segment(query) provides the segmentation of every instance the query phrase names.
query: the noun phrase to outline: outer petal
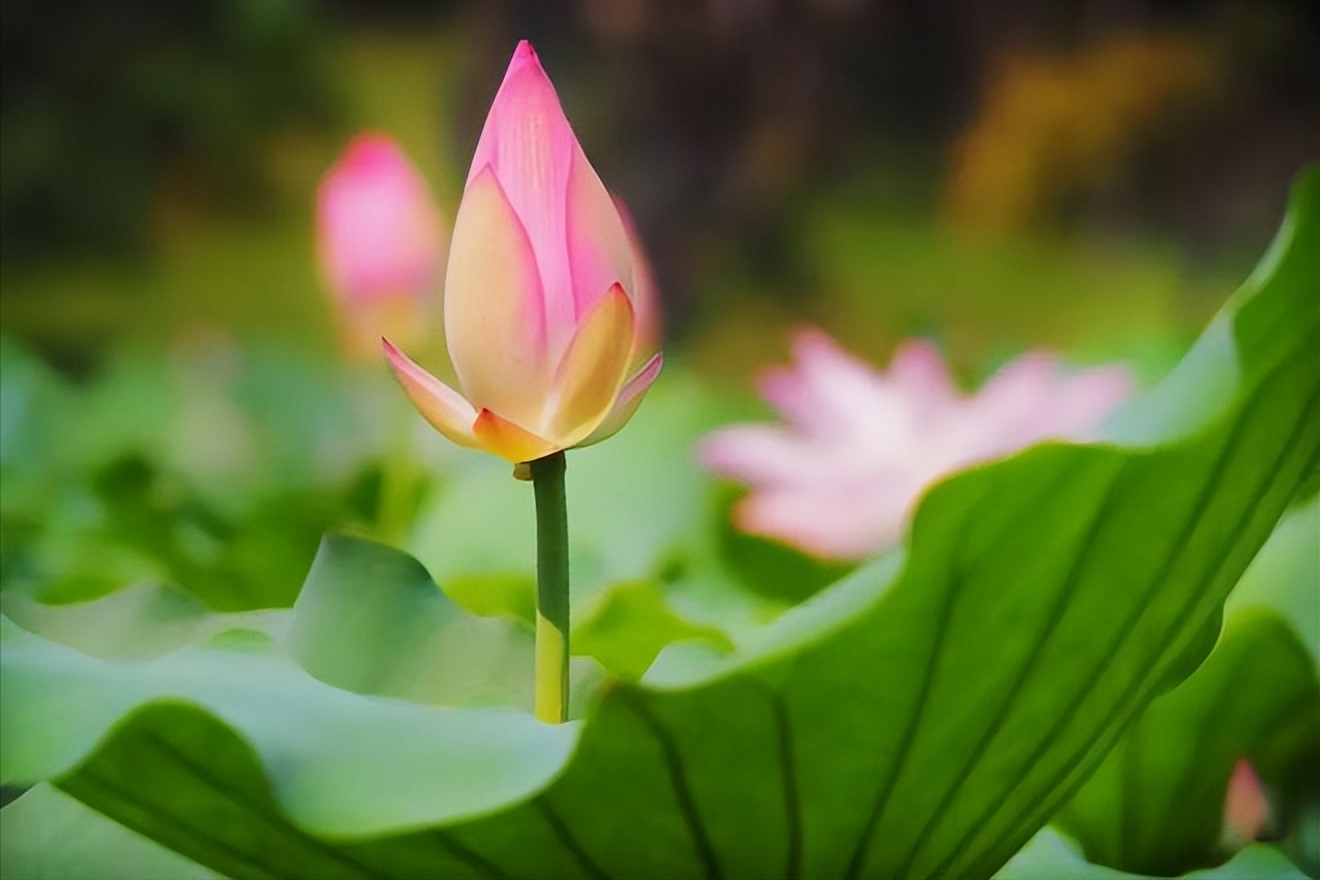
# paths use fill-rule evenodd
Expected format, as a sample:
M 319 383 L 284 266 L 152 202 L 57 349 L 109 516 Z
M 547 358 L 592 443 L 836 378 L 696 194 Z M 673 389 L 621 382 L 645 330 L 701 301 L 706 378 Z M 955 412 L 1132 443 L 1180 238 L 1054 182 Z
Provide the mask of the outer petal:
M 580 323 L 612 286 L 618 282 L 630 294 L 635 294 L 634 286 L 635 280 L 632 243 L 615 203 L 580 149 L 575 146 L 567 194 L 567 241 L 572 270 L 575 313 Z
M 550 368 L 545 357 L 541 285 L 532 248 L 524 230 L 493 173 L 488 170 L 477 175 L 467 187 L 456 218 L 445 292 L 446 337 L 451 357 L 463 391 L 475 407 L 489 407 L 523 423 L 536 423 L 549 384 Z
M 474 449 L 482 446 L 473 432 L 473 423 L 477 415 L 471 404 L 458 393 L 423 369 L 400 351 L 386 338 L 381 341 L 396 377 L 410 399 L 425 419 L 443 435 L 457 445 Z
M 1064 434 L 1090 439 L 1102 423 L 1117 407 L 1131 396 L 1136 383 L 1130 371 L 1123 367 L 1111 365 L 1086 369 L 1063 380 L 1057 397 L 1061 399 L 1053 420 L 1053 430 Z
M 901 537 L 905 519 L 912 496 L 885 492 L 883 487 L 870 487 L 863 493 L 846 491 L 857 486 L 857 479 L 848 487 L 834 486 L 818 488 L 797 486 L 768 487 L 755 491 L 734 506 L 734 520 L 742 531 L 781 541 L 823 559 L 838 560 L 860 559 L 894 543 Z
M 719 476 L 752 484 L 789 484 L 797 482 L 801 463 L 812 459 L 813 448 L 809 441 L 779 426 L 748 423 L 721 428 L 707 435 L 697 447 L 697 456 L 704 468 Z
M 969 403 L 969 411 L 974 420 L 977 442 L 969 447 L 985 457 L 1002 454 L 1048 438 L 1087 439 L 1110 412 L 1131 393 L 1131 375 L 1121 367 L 1098 367 L 1063 377 L 1063 365 L 1053 357 L 1040 353 L 1029 353 L 1005 365 Z
M 961 394 L 950 375 L 938 348 L 926 339 L 911 339 L 902 343 L 893 353 L 888 370 L 888 381 L 911 404 L 915 417 L 923 427 L 946 417 L 961 406 Z
M 543 424 L 546 435 L 570 447 L 591 433 L 608 414 L 618 395 L 626 375 L 634 344 L 634 316 L 631 304 L 622 287 L 617 282 L 586 316 L 571 340 L 557 369 Z
M 564 447 L 530 432 L 516 424 L 503 418 L 490 410 L 482 408 L 473 425 L 473 431 L 481 448 L 516 464 L 541 458 Z
M 609 413 L 596 429 L 586 439 L 575 444 L 579 447 L 591 445 L 602 441 L 614 435 L 628 422 L 639 406 L 646 392 L 661 372 L 663 365 L 663 354 L 657 351 L 624 385 L 617 396 Z
M 835 436 L 851 427 L 861 413 L 874 402 L 880 382 L 876 372 L 865 362 L 845 351 L 829 336 L 816 328 L 801 328 L 793 336 L 791 347 L 795 363 L 794 367 L 770 369 L 763 374 L 758 384 L 761 394 L 778 409 L 789 423 L 813 434 Z
M 990 455 L 1022 447 L 1043 437 L 1042 429 L 1050 416 L 1057 364 L 1051 356 L 1034 351 L 1003 365 L 969 401 L 969 414 L 979 431 L 976 451 Z
M 566 201 L 573 156 L 581 150 L 560 105 L 557 94 L 531 46 L 525 40 L 518 45 L 490 109 L 474 154 L 467 185 L 469 189 L 485 168 L 490 168 L 500 181 L 509 202 L 525 228 L 544 287 L 546 324 L 556 352 L 566 343 L 576 319 L 568 250 Z
M 660 345 L 662 332 L 662 317 L 658 289 L 653 270 L 633 217 L 626 204 L 616 194 L 614 202 L 627 234 L 632 253 L 633 285 L 626 288 L 630 295 L 636 318 L 636 330 L 637 344 L 634 356 L 638 366 L 647 361 Z

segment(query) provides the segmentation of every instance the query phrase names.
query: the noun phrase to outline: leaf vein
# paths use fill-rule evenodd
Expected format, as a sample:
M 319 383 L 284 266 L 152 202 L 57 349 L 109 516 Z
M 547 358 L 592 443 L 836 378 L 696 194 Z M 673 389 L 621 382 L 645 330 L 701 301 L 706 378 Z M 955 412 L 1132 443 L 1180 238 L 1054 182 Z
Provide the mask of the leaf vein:
M 801 876 L 802 844 L 802 822 L 794 754 L 793 732 L 786 704 L 781 694 L 773 693 L 772 699 L 779 740 L 780 764 L 785 804 L 787 833 L 787 848 L 785 877 L 789 880 Z
M 246 876 L 275 878 L 280 876 L 271 871 L 258 854 L 242 849 L 223 839 L 181 820 L 177 814 L 159 809 L 159 805 L 143 798 L 135 792 L 118 785 L 109 778 L 95 772 L 88 767 L 74 777 L 59 783 L 58 787 L 100 811 L 99 807 L 84 798 L 87 788 L 99 790 L 103 798 L 123 804 L 149 814 L 158 826 L 150 828 L 129 818 L 113 817 L 115 821 L 173 849 L 178 841 L 166 842 L 155 836 L 162 826 L 172 829 L 202 846 L 214 847 L 229 857 L 245 864 L 255 872 Z M 202 863 L 205 855 L 198 851 L 187 852 L 175 850 Z M 212 862 L 208 867 L 217 868 Z
M 1097 536 L 1112 507 L 1119 481 L 1113 477 L 1104 496 L 1093 514 L 1077 550 L 1062 589 L 1058 593 L 1047 618 L 1046 625 L 1028 655 L 1011 687 L 1009 698 L 1003 701 L 950 787 L 945 793 L 915 839 L 910 852 L 896 872 L 896 876 L 908 876 L 924 845 L 946 816 L 951 803 L 970 777 L 1006 722 L 1016 704 L 1014 700 L 1037 670 L 1037 663 L 1058 626 L 1066 616 L 1069 603 L 1080 583 L 1085 564 L 1095 547 Z
M 370 878 L 388 876 L 386 872 L 379 871 L 348 854 L 329 845 L 298 827 L 283 813 L 257 801 L 252 800 L 198 763 L 162 736 L 152 730 L 144 733 L 144 739 L 153 741 L 157 749 L 170 757 L 185 770 L 225 799 L 273 823 L 313 849 Z
M 931 646 L 923 672 L 916 704 L 907 724 L 894 759 L 891 772 L 887 775 L 864 825 L 845 872 L 846 880 L 854 880 L 859 876 L 873 834 L 879 826 L 904 767 L 907 755 L 911 748 L 924 715 L 936 667 L 957 595 L 963 583 L 961 575 L 955 572 L 950 578 L 947 597 L 941 605 Z
M 624 688 L 618 691 L 625 704 L 638 716 L 660 744 L 678 807 L 692 838 L 698 856 L 702 862 L 708 880 L 720 880 L 723 875 L 718 858 L 696 804 L 686 777 L 677 745 L 671 733 L 650 710 L 633 690 Z
M 452 833 L 440 828 L 434 828 L 427 831 L 426 835 L 435 840 L 454 857 L 480 872 L 496 880 L 508 880 L 509 875 L 487 858 L 473 850 L 458 840 Z
M 547 796 L 543 794 L 532 802 L 536 809 L 540 812 L 563 845 L 572 853 L 586 873 L 596 880 L 610 880 L 610 877 L 590 855 L 571 831 L 564 820 L 552 807 Z

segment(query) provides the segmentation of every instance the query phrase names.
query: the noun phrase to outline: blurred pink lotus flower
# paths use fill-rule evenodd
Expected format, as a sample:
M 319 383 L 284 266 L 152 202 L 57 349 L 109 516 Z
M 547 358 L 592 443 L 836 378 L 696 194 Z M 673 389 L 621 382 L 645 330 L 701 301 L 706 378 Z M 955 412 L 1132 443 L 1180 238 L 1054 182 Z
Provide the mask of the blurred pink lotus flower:
M 1260 838 L 1267 832 L 1271 818 L 1271 808 L 1263 785 L 1254 768 L 1248 760 L 1244 758 L 1237 761 L 1231 773 L 1225 795 L 1223 837 L 1225 844 L 1232 848 L 1239 848 Z
M 447 225 L 422 176 L 390 137 L 375 132 L 354 136 L 342 156 L 321 180 L 317 200 L 317 249 L 322 274 L 335 297 L 342 338 L 350 355 L 378 357 L 380 337 L 391 334 L 411 345 L 423 342 L 431 325 L 430 310 L 436 303 L 447 243 Z
M 1044 354 L 1027 354 L 1004 366 L 976 395 L 962 395 L 951 379 L 938 351 L 926 341 L 907 341 L 897 349 L 887 372 L 880 372 L 841 349 L 831 338 L 818 330 L 802 330 L 791 343 L 796 366 L 771 369 L 763 375 L 759 390 L 784 418 L 785 425 L 738 425 L 718 430 L 701 442 L 699 457 L 710 472 L 750 485 L 752 492 L 734 508 L 735 524 L 745 532 L 777 539 L 819 557 L 838 560 L 860 559 L 897 542 L 921 492 L 940 476 L 968 465 L 1004 455 L 1047 438 L 1084 439 L 1130 393 L 1132 382 L 1127 370 L 1113 366 L 1088 369 L 1063 377 L 1057 360 Z
M 517 47 L 479 139 L 455 223 L 445 289 L 445 333 L 461 393 L 430 375 L 386 340 L 385 348 L 398 379 L 423 416 L 441 433 L 460 446 L 488 451 L 516 463 L 605 439 L 624 425 L 661 369 L 648 271 L 627 221 L 585 157 L 533 49 L 525 40 Z

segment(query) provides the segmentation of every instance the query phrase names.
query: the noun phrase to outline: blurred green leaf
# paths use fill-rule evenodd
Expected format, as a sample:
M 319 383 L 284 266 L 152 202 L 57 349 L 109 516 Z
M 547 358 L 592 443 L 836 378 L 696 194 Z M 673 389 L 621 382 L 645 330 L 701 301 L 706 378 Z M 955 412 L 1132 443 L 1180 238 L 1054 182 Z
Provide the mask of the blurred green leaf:
M 9 340 L 0 345 L 4 369 L 0 389 L 0 514 L 4 519 L 0 584 L 50 602 L 85 602 L 137 582 L 174 583 L 219 611 L 291 606 L 322 534 L 332 526 L 372 519 L 352 511 L 353 480 L 383 445 L 381 405 L 394 399 L 381 394 L 381 374 L 348 375 L 305 357 L 239 346 L 222 336 L 186 340 L 166 355 L 127 350 L 80 383 L 66 382 Z
M 548 727 L 515 710 L 439 708 L 348 692 L 317 681 L 276 653 L 201 645 L 133 665 L 96 660 L 1 622 L 0 783 L 49 780 L 107 814 L 218 871 L 247 876 L 987 876 L 1005 864 L 1081 786 L 1146 707 L 1204 652 L 1226 597 L 1320 458 L 1319 314 L 1314 307 L 1320 280 L 1320 169 L 1304 177 L 1278 246 L 1229 312 L 1239 380 L 1212 417 L 1189 413 L 1190 436 L 1144 447 L 1048 445 L 949 478 L 925 495 L 907 543 L 749 637 L 726 659 L 697 658 L 684 642 L 665 648 L 639 684 L 617 683 L 602 692 L 584 722 Z M 693 528 L 699 493 L 673 509 L 657 503 L 657 534 L 600 544 L 586 566 L 590 585 L 626 561 L 641 575 L 665 566 L 672 540 Z M 619 536 L 650 517 L 649 481 L 623 467 L 585 505 L 604 504 Z M 660 498 L 679 499 L 673 470 L 656 478 Z M 506 551 L 510 538 L 501 521 L 491 523 Z
M 1123 880 L 1146 876 L 1128 873 L 1088 862 L 1057 832 L 1050 828 L 1044 828 L 994 876 L 995 880 Z M 1186 876 L 1195 880 L 1302 880 L 1306 877 L 1273 846 L 1251 845 L 1241 850 L 1229 861 L 1218 867 L 1190 872 Z
M 611 672 L 627 681 L 640 679 L 663 648 L 675 642 L 693 640 L 703 641 L 726 652 L 734 647 L 722 631 L 712 626 L 695 624 L 678 615 L 668 604 L 660 587 L 651 581 L 626 581 L 612 586 L 596 599 L 593 607 L 574 624 L 570 643 L 574 653 L 592 656 Z
M 1320 665 L 1320 543 L 1320 499 L 1313 499 L 1290 510 L 1280 522 L 1271 537 L 1248 569 L 1230 597 L 1227 607 L 1230 612 L 1240 609 L 1264 607 L 1277 611 L 1287 619 L 1311 655 L 1314 664 Z
M 529 575 L 510 574 L 506 575 L 479 575 L 468 577 L 451 577 L 445 584 L 444 591 L 457 604 L 474 614 L 485 617 L 503 617 L 521 622 L 529 626 L 534 626 L 536 587 L 535 578 Z
M 219 877 L 215 873 L 116 823 L 48 785 L 36 786 L 0 810 L 0 875 L 17 880 L 197 880 Z
M 7 337 L 0 337 L 0 468 L 5 468 L 7 481 L 26 473 L 43 472 L 52 450 L 49 439 L 59 431 L 62 412 L 67 412 L 71 391 L 60 378 L 28 350 Z M 9 494 L 14 486 L 0 484 L 0 491 Z
M 398 697 L 436 705 L 499 703 L 530 709 L 532 702 L 532 640 L 529 633 L 507 621 L 466 615 L 441 592 L 421 565 L 408 556 L 374 542 L 327 535 L 294 607 L 287 639 L 293 657 L 316 678 L 352 692 Z
M 1320 803 L 1320 684 L 1310 658 L 1286 622 L 1271 612 L 1245 612 L 1230 622 L 1219 645 L 1189 679 L 1151 704 L 1055 822 L 1081 842 L 1088 860 L 1137 873 L 1168 875 L 1219 864 L 1231 854 L 1222 843 L 1224 798 L 1234 763 L 1248 757 L 1277 799 L 1277 835 L 1294 828 L 1305 805 Z M 1320 871 L 1320 860 L 1308 866 L 1309 871 Z
M 215 616 L 193 595 L 179 589 L 151 584 L 135 584 L 94 601 L 60 605 L 38 602 L 18 592 L 5 595 L 3 603 L 4 614 L 28 630 L 92 656 L 107 659 L 143 659 L 161 655 L 201 638 Z
M 1125 872 L 1086 861 L 1068 841 L 1050 827 L 1046 827 L 1034 836 L 1019 852 L 994 874 L 994 880 L 1122 880 L 1131 876 Z

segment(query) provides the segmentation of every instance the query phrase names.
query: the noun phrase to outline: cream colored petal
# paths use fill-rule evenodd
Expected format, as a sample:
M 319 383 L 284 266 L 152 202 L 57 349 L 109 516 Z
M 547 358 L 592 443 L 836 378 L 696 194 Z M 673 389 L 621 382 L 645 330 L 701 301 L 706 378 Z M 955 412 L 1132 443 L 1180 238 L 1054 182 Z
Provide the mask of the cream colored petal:
M 587 438 L 576 444 L 577 447 L 589 446 L 609 438 L 619 431 L 631 418 L 639 406 L 646 392 L 658 376 L 663 366 L 663 353 L 657 352 L 626 382 L 618 394 L 608 415 Z
M 481 409 L 473 425 L 473 431 L 482 449 L 516 464 L 537 459 L 564 448 L 529 431 L 487 409 Z
M 462 390 L 474 407 L 488 407 L 525 424 L 535 423 L 541 413 L 552 370 L 546 359 L 542 289 L 535 256 L 527 235 L 491 170 L 479 172 L 466 189 L 455 222 L 444 297 L 446 341 Z
M 382 342 L 393 372 L 407 395 L 423 417 L 445 437 L 460 446 L 473 449 L 480 448 L 480 444 L 473 432 L 473 426 L 477 413 L 470 403 L 457 392 L 430 374 L 401 352 L 386 338 Z
M 543 423 L 544 433 L 568 447 L 589 435 L 608 414 L 625 379 L 634 344 L 634 318 L 631 304 L 621 286 L 616 282 L 581 322 L 557 368 Z

